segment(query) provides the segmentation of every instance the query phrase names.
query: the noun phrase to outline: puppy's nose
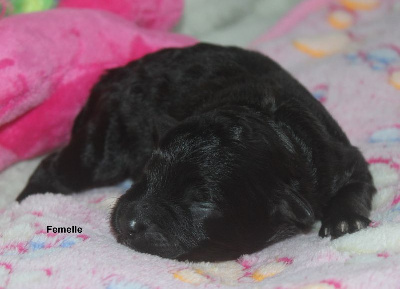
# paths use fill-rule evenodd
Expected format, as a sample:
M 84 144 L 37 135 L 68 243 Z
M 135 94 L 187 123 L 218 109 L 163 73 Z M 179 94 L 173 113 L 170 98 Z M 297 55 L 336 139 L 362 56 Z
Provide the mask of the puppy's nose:
M 132 220 L 128 222 L 127 231 L 130 236 L 132 236 L 142 232 L 146 230 L 147 226 L 144 224 L 140 222 L 134 221 L 136 220 Z

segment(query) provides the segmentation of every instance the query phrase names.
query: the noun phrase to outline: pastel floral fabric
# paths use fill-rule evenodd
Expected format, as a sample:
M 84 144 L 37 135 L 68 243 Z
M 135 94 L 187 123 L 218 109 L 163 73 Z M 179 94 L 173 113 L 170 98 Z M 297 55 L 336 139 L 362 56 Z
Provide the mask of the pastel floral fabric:
M 400 281 L 400 64 L 400 9 L 398 1 L 385 0 L 307 0 L 302 3 L 274 28 L 254 42 L 251 47 L 271 56 L 279 62 L 304 84 L 331 112 L 346 132 L 354 145 L 358 146 L 368 160 L 378 192 L 373 201 L 372 222 L 367 229 L 332 241 L 317 237 L 318 222 L 311 232 L 283 241 L 252 255 L 246 255 L 235 261 L 219 263 L 195 263 L 179 262 L 139 253 L 117 243 L 110 231 L 108 221 L 110 210 L 117 197 L 123 192 L 123 188 L 107 188 L 73 196 L 65 196 L 48 194 L 33 196 L 0 212 L 0 288 L 96 288 L 119 289 L 193 288 L 254 288 L 299 289 L 398 288 Z M 82 232 L 66 234 L 46 231 L 49 225 L 56 227 L 82 226 Z

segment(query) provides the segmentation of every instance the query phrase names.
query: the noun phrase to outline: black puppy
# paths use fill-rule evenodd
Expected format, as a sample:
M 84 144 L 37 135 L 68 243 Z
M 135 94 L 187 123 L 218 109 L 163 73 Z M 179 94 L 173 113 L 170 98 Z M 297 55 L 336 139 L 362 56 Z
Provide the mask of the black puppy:
M 277 64 L 263 55 L 237 48 L 200 44 L 192 47 L 180 49 L 167 49 L 146 56 L 123 67 L 108 71 L 94 87 L 89 100 L 75 121 L 70 142 L 64 149 L 47 157 L 39 166 L 18 198 L 18 202 L 32 194 L 51 191 L 69 194 L 93 187 L 116 184 L 127 178 L 133 178 L 135 183 L 118 201 L 112 212 L 111 226 L 120 242 L 136 250 L 172 259 L 199 261 L 216 261 L 234 259 L 243 254 L 255 252 L 273 243 L 310 228 L 317 218 L 323 220 L 319 235 L 336 237 L 362 229 L 368 225 L 371 198 L 375 190 L 367 164 L 357 148 L 353 147 L 338 125 L 320 103 L 301 85 Z

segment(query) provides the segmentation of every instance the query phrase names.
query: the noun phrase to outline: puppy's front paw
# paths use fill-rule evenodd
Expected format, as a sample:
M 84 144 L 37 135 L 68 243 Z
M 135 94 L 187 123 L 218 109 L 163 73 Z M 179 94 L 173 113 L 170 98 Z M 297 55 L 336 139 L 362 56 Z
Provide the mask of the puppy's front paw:
M 334 239 L 342 236 L 348 233 L 353 233 L 367 227 L 371 222 L 369 219 L 359 214 L 353 213 L 354 214 L 338 215 L 334 215 L 329 217 L 322 221 L 322 225 L 318 235 L 321 237 L 326 237 L 330 236 Z
M 27 197 L 33 194 L 34 194 L 38 193 L 34 191 L 29 188 L 25 188 L 18 196 L 16 200 L 16 201 L 20 203 L 22 201 Z
M 28 183 L 26 187 L 24 189 L 18 196 L 16 200 L 16 201 L 20 203 L 22 201 L 26 198 L 31 195 L 43 193 L 50 191 L 51 190 L 46 190 L 44 189 L 40 186 L 36 185 L 33 183 Z

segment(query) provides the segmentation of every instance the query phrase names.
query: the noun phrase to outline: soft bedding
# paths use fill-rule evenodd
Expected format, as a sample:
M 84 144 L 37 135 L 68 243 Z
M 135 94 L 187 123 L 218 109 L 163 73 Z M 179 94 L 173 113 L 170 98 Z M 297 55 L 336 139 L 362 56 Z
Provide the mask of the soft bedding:
M 140 0 L 115 0 L 111 1 L 107 0 L 24 0 L 0 0 L 0 18 L 16 14 L 42 11 L 55 8 L 80 8 L 98 10 L 110 12 L 132 22 L 141 27 L 164 30 L 170 30 L 178 21 L 182 13 L 184 0 L 148 0 L 144 1 Z
M 74 196 L 48 194 L 29 197 L 21 204 L 14 203 L 2 209 L 0 223 L 0 288 L 45 288 L 273 288 L 333 289 L 356 288 L 398 288 L 400 281 L 400 181 L 400 31 L 399 2 L 388 0 L 305 0 L 272 28 L 249 46 L 273 57 L 302 82 L 331 112 L 346 132 L 351 140 L 364 154 L 369 163 L 378 191 L 373 201 L 372 222 L 368 229 L 332 241 L 317 237 L 319 224 L 310 232 L 281 242 L 252 255 L 246 255 L 235 261 L 220 263 L 190 263 L 173 261 L 135 252 L 117 243 L 111 234 L 107 223 L 111 206 L 129 184 L 123 184 L 119 187 L 98 189 Z M 81 227 L 82 232 L 62 233 L 47 230 L 47 226 L 60 227 Z
M 132 60 L 162 48 L 183 46 L 195 43 L 192 37 L 173 34 L 159 30 L 152 30 L 139 27 L 132 22 L 109 12 L 91 9 L 58 8 L 53 10 L 37 13 L 18 15 L 6 18 L 0 21 L 0 40 L 5 44 L 0 47 L 0 170 L 19 160 L 29 158 L 48 151 L 66 143 L 73 120 L 86 100 L 90 89 L 105 69 L 121 66 Z

